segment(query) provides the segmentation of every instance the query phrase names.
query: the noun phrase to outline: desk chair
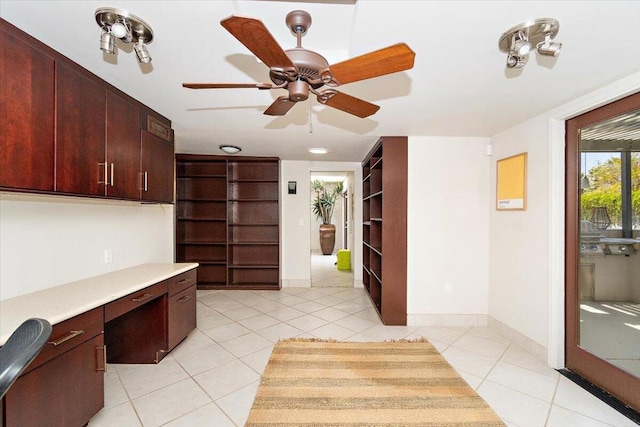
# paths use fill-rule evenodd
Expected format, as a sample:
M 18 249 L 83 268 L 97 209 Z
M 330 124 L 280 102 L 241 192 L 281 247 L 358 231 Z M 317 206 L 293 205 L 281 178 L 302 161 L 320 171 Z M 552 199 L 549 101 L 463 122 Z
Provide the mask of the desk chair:
M 52 327 L 48 321 L 43 319 L 33 318 L 27 320 L 18 327 L 11 335 L 6 342 L 0 349 L 0 400 L 10 387 L 39 353 L 51 335 Z

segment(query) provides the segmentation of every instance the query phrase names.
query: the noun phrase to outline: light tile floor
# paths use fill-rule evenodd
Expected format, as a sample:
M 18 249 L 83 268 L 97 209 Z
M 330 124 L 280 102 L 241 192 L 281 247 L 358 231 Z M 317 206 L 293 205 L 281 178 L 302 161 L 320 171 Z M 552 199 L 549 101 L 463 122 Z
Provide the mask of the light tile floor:
M 347 287 L 353 287 L 353 271 L 344 271 L 338 270 L 335 264 L 337 260 L 337 254 L 327 255 L 323 255 L 320 250 L 312 250 L 311 255 L 311 286 L 330 287 L 336 286 Z
M 488 327 L 407 327 L 382 325 L 363 289 L 328 287 L 324 288 L 285 288 L 280 291 L 198 291 L 197 315 L 198 327 L 158 365 L 110 365 L 105 378 L 105 408 L 90 421 L 89 426 L 211 426 L 220 427 L 244 425 L 261 377 L 275 342 L 282 338 L 297 337 L 313 337 L 355 341 L 374 341 L 392 339 L 425 337 L 433 343 L 471 386 L 487 401 L 508 426 L 556 426 L 560 427 L 635 426 L 634 423 L 527 353 Z

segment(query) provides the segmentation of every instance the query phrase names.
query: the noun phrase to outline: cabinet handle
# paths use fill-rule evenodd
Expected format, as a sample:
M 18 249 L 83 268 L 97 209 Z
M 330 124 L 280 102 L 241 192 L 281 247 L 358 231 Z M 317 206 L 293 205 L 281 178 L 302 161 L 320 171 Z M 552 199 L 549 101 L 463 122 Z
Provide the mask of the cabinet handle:
M 114 163 L 111 163 L 110 165 L 111 167 L 110 180 L 110 184 L 113 188 L 114 184 Z
M 177 284 L 182 284 L 180 285 L 188 283 L 192 281 L 193 280 L 189 278 L 185 278 L 185 279 L 178 281 Z
M 63 344 L 63 343 L 72 339 L 77 336 L 84 334 L 84 330 L 73 330 L 63 337 L 56 340 L 50 341 L 47 343 L 56 346 Z
M 144 191 L 148 191 L 148 172 L 145 171 L 144 174 Z
M 103 174 L 103 178 L 102 182 L 99 178 L 99 182 L 97 183 L 107 185 L 109 184 L 108 179 L 108 165 L 105 161 L 104 163 L 100 162 L 98 163 L 99 167 L 104 167 Z
M 190 300 L 192 297 L 190 295 L 186 295 L 176 301 L 180 303 Z
M 132 299 L 133 302 L 141 302 L 153 296 L 153 294 L 147 293 L 146 293 L 139 297 L 137 297 Z
M 97 346 L 96 349 L 96 371 L 107 372 L 107 354 L 106 345 L 102 345 L 104 346 Z

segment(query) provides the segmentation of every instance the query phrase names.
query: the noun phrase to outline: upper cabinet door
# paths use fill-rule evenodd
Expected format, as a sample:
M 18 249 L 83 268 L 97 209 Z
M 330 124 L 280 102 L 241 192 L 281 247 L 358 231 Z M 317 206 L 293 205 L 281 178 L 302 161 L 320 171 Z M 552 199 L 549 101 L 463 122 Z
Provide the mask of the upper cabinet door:
M 141 113 L 139 108 L 121 97 L 111 92 L 107 92 L 107 128 L 106 134 L 107 178 L 106 195 L 112 197 L 138 200 L 140 196 L 140 180 L 139 175 L 140 161 Z
M 0 29 L 0 133 L 2 141 L 0 159 L 0 187 L 52 191 L 54 186 L 54 60 Z
M 173 203 L 174 178 L 174 144 L 148 132 L 142 130 L 141 147 L 142 200 L 166 203 Z
M 56 153 L 56 191 L 86 195 L 105 195 L 105 186 L 109 173 L 105 160 L 105 128 L 106 106 L 106 89 L 57 61 L 56 66 L 56 106 L 57 128 Z

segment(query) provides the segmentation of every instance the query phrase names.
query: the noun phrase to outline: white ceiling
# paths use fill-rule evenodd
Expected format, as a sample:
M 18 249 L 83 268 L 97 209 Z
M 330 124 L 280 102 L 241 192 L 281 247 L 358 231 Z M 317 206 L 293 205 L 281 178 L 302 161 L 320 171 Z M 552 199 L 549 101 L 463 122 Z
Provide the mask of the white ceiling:
M 176 152 L 221 154 L 218 144 L 241 145 L 244 155 L 267 155 L 292 160 L 360 161 L 380 135 L 490 136 L 618 79 L 640 71 L 640 1 L 392 1 L 358 0 L 354 5 L 347 2 L 247 1 L 22 1 L 0 0 L 0 16 L 62 53 L 110 83 L 172 120 L 176 135 Z M 315 99 L 297 105 L 283 118 L 261 114 L 284 90 L 260 91 L 255 89 L 193 90 L 181 88 L 181 82 L 268 82 L 268 68 L 255 60 L 251 53 L 218 23 L 232 14 L 260 18 L 285 50 L 295 46 L 295 39 L 285 24 L 286 13 L 299 8 L 311 13 L 313 21 L 302 45 L 325 56 L 330 64 L 403 41 L 417 53 L 413 70 L 341 86 L 338 90 L 380 105 L 380 111 L 365 120 L 319 104 Z M 149 48 L 153 61 L 148 65 L 139 65 L 129 45 L 120 45 L 118 57 L 104 55 L 99 49 L 100 30 L 94 20 L 95 9 L 106 6 L 117 7 L 139 16 L 152 26 L 155 37 Z M 561 22 L 556 40 L 564 44 L 558 58 L 541 57 L 532 52 L 527 65 L 518 71 L 505 69 L 505 56 L 497 47 L 501 33 L 526 20 L 548 16 Z M 330 153 L 322 156 L 308 154 L 308 147 L 326 147 Z

